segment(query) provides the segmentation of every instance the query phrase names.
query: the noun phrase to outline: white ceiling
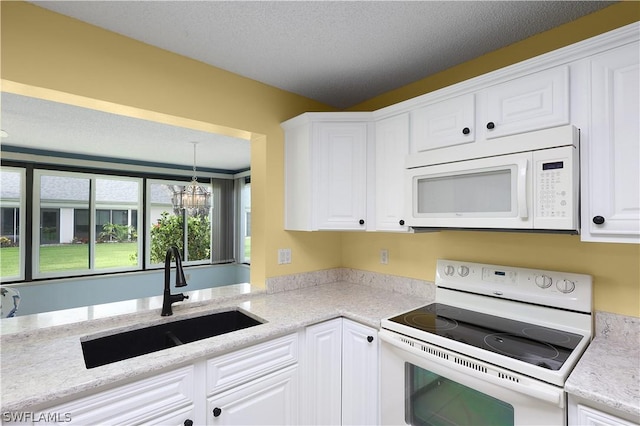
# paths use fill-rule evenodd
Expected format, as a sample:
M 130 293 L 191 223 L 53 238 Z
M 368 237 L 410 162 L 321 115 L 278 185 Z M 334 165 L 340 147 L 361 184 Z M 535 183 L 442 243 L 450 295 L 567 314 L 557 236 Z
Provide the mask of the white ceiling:
M 196 142 L 197 170 L 235 172 L 247 170 L 250 166 L 250 142 L 247 140 L 145 120 L 4 92 L 1 97 L 1 127 L 9 135 L 1 140 L 3 144 L 15 146 L 23 150 L 52 151 L 70 154 L 79 154 L 80 158 L 91 159 L 95 157 L 118 160 L 152 166 L 180 165 L 192 169 L 194 159 L 192 142 Z
M 159 1 L 147 0 L 125 1 L 31 1 L 36 5 L 144 42 L 324 103 L 339 108 L 346 108 L 385 92 L 402 86 L 611 5 L 614 2 L 590 1 Z M 206 135 L 193 135 L 189 129 L 181 136 L 176 129 L 119 116 L 87 119 L 84 112 L 70 108 L 62 114 L 69 117 L 68 125 L 40 122 L 40 133 L 29 129 L 35 125 L 31 118 L 13 117 L 14 122 L 24 120 L 17 129 L 31 134 L 18 142 L 48 149 L 76 149 L 90 155 L 114 155 L 117 150 L 107 148 L 115 144 L 126 148 L 127 158 L 149 161 L 190 163 L 191 158 L 180 161 L 186 150 L 172 156 L 176 141 L 189 141 Z M 231 157 L 228 164 L 213 162 L 228 156 L 206 151 L 209 142 L 198 145 L 198 163 L 206 167 L 227 169 L 248 168 L 248 143 L 244 141 L 244 147 L 236 149 L 247 153 L 245 165 L 240 168 Z M 8 128 L 5 107 L 28 114 L 37 102 L 12 99 L 7 101 L 2 95 L 2 128 L 11 135 L 2 142 L 8 144 L 21 136 Z M 160 149 L 135 151 L 138 144 L 130 144 L 134 133 L 137 142 L 149 138 L 163 141 Z M 45 142 L 44 128 L 57 128 L 56 137 L 49 131 Z M 95 141 L 87 146 L 87 135 L 92 135 Z M 226 136 L 220 143 L 228 146 L 231 142 Z M 85 124 L 99 122 L 92 128 Z

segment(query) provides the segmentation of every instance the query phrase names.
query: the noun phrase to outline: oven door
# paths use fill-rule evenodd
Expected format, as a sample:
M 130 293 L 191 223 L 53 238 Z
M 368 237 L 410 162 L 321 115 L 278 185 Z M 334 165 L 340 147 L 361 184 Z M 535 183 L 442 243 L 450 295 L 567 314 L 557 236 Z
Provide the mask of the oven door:
M 408 424 L 418 425 L 566 425 L 566 397 L 563 389 L 456 353 L 382 329 L 379 333 L 381 341 L 381 424 L 394 425 Z
M 517 228 L 524 229 L 533 228 L 532 195 L 532 153 L 530 152 L 407 169 L 405 174 L 406 202 L 410 203 L 407 210 L 410 214 L 406 224 L 413 227 L 490 228 Z

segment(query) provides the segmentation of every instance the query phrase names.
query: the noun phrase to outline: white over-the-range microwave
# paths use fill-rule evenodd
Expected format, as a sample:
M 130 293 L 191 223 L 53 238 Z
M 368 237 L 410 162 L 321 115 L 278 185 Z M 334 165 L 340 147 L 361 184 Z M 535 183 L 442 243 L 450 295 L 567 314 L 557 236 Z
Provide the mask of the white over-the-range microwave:
M 419 232 L 447 228 L 515 230 L 526 231 L 579 233 L 579 130 L 571 125 L 567 125 L 533 132 L 416 153 L 407 156 L 405 176 L 407 224 Z

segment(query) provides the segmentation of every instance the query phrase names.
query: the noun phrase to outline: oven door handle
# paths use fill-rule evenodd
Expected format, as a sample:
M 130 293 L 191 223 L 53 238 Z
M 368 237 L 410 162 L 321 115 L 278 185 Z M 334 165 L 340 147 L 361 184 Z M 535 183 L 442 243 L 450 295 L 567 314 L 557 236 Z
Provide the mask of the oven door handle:
M 510 380 L 501 379 L 491 374 L 483 373 L 470 367 L 464 374 L 474 376 L 492 384 L 518 392 L 555 405 L 561 408 L 565 407 L 564 406 L 563 390 L 548 385 L 549 388 L 537 385 L 533 382 L 515 373 L 509 372 L 507 375 L 522 378 L 518 382 Z M 497 371 L 499 369 L 486 363 L 482 363 L 442 348 L 438 347 L 434 347 L 440 354 L 444 353 L 448 355 L 445 357 L 433 355 L 429 351 L 419 349 L 406 342 L 410 342 L 414 345 L 421 345 L 427 348 L 431 347 L 416 340 L 402 336 L 403 341 L 401 341 L 392 333 L 383 329 L 379 331 L 378 335 L 381 340 L 399 349 L 410 353 L 420 358 L 431 361 L 453 370 L 453 368 L 460 368 L 464 363 L 457 363 L 450 358 L 456 358 L 459 360 L 468 360 L 470 363 L 486 365 L 488 369 Z

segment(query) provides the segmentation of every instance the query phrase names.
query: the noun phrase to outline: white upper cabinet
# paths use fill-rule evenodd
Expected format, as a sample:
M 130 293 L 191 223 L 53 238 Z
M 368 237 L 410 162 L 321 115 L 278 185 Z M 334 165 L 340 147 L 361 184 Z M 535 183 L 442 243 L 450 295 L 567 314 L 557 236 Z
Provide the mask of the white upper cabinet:
M 640 61 L 639 57 L 640 47 L 638 41 L 590 58 L 591 81 L 590 142 L 583 147 L 583 194 L 582 239 L 586 241 L 617 242 L 640 242 Z
M 560 66 L 526 75 L 498 84 L 491 85 L 483 89 L 478 89 L 474 92 L 443 99 L 427 105 L 417 107 L 411 111 L 411 138 L 410 153 L 427 153 L 432 150 L 460 146 L 456 149 L 464 149 L 465 144 L 485 142 L 495 138 L 569 124 L 569 66 Z M 465 87 L 463 82 L 458 85 Z
M 368 188 L 368 179 L 374 179 L 370 170 L 373 166 L 373 150 L 370 146 L 372 139 L 372 124 L 369 113 L 307 113 L 282 123 L 285 133 L 285 229 L 309 231 L 320 230 L 367 230 L 369 216 L 374 214 L 369 212 L 368 203 L 373 201 L 367 196 Z
M 403 177 L 405 168 L 434 163 L 435 152 L 463 156 L 473 149 L 482 154 L 487 146 L 497 146 L 502 137 L 571 124 L 580 129 L 581 237 L 583 241 L 618 242 L 640 242 L 640 121 L 639 22 L 619 29 L 373 112 L 307 113 L 282 123 L 285 134 L 285 230 L 365 230 L 405 232 L 410 230 L 405 224 L 406 189 Z
M 409 150 L 409 113 L 405 113 L 396 116 L 376 121 L 375 126 L 375 222 L 375 231 L 407 232 L 410 228 L 405 225 L 404 210 L 404 178 L 405 160 Z
M 478 108 L 478 123 L 482 127 L 485 139 L 489 139 L 569 124 L 569 66 L 561 66 L 529 75 L 501 84 L 490 87 L 480 95 L 482 106 Z
M 475 94 L 467 94 L 419 108 L 411 112 L 411 131 L 413 144 L 411 152 L 420 152 L 450 146 L 468 143 L 475 141 Z

